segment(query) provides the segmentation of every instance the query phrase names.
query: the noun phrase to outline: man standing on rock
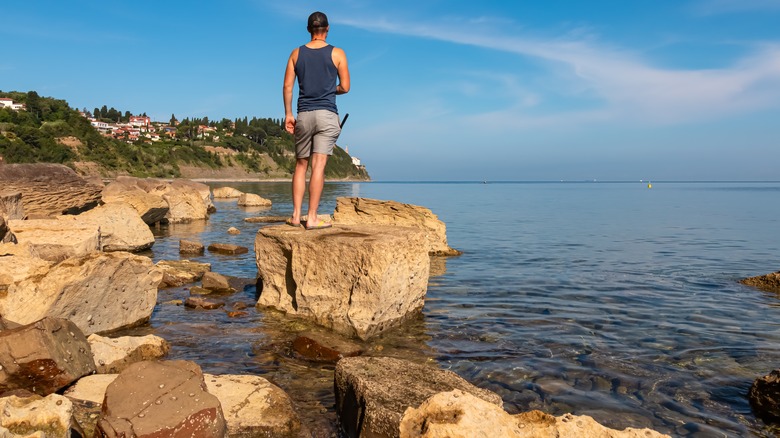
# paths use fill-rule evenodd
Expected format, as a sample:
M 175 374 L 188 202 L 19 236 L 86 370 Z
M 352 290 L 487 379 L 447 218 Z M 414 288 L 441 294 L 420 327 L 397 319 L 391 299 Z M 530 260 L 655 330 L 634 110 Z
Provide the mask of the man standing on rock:
M 285 129 L 295 136 L 296 154 L 296 165 L 292 181 L 293 201 L 293 214 L 287 223 L 294 226 L 301 226 L 301 211 L 306 185 L 306 172 L 310 163 L 312 168 L 309 185 L 309 201 L 307 229 L 328 228 L 331 224 L 320 220 L 316 214 L 324 185 L 324 172 L 328 157 L 332 154 L 335 143 L 341 132 L 336 103 L 336 95 L 348 93 L 350 89 L 350 78 L 346 56 L 343 50 L 329 45 L 326 41 L 329 30 L 328 18 L 321 12 L 314 12 L 309 16 L 307 29 L 311 36 L 311 41 L 293 50 L 289 58 L 284 76 L 283 95 L 285 111 Z M 297 77 L 299 92 L 297 105 L 298 119 L 294 117 L 292 110 L 292 100 L 293 88 Z

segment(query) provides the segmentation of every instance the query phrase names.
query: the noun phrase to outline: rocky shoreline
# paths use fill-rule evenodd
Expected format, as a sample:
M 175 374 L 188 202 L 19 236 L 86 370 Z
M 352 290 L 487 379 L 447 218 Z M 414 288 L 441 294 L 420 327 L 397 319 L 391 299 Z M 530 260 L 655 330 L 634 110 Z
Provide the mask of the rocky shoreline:
M 212 192 L 206 184 L 188 180 L 169 181 L 120 177 L 105 185 L 81 179 L 62 165 L 4 165 L 0 171 L 0 301 L 0 410 L 0 433 L 4 436 L 191 436 L 320 436 L 302 423 L 288 394 L 259 375 L 205 374 L 195 362 L 164 359 L 171 346 L 157 335 L 111 337 L 118 330 L 148 323 L 158 299 L 158 289 L 190 285 L 190 296 L 179 305 L 207 310 L 220 309 L 233 318 L 254 310 L 249 306 L 226 307 L 222 297 L 241 289 L 235 280 L 211 271 L 211 265 L 186 261 L 187 254 L 247 252 L 252 248 L 181 240 L 182 259 L 157 262 L 136 254 L 155 244 L 150 225 L 207 220 L 216 210 L 211 198 L 232 199 L 250 205 L 268 205 L 270 201 L 229 188 Z M 322 332 L 300 334 L 292 344 L 296 354 L 308 361 L 336 364 L 333 377 L 337 416 L 344 437 L 598 436 L 629 437 L 667 436 L 648 429 L 610 430 L 586 416 L 563 415 L 555 417 L 535 410 L 513 416 L 504 411 L 500 397 L 432 364 L 420 364 L 392 357 L 365 356 L 351 338 L 366 341 L 420 314 L 433 259 L 460 254 L 446 243 L 446 227 L 429 209 L 395 202 L 339 197 L 331 229 L 312 232 L 285 225 L 264 225 L 256 235 L 254 252 L 258 270 L 256 311 L 271 307 L 291 317 L 306 319 L 324 328 Z M 766 395 L 775 386 L 755 384 L 755 404 L 779 412 Z

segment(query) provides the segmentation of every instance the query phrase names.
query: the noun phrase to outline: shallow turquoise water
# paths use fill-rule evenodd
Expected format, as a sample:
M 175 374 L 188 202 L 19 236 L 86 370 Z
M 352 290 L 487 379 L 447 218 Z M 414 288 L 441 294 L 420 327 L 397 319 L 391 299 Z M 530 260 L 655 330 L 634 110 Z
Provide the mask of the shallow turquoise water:
M 327 183 L 320 212 L 332 212 L 337 196 L 355 196 L 392 200 L 426 206 L 447 224 L 449 245 L 464 252 L 462 256 L 438 260 L 438 270 L 446 273 L 431 278 L 423 316 L 365 346 L 369 354 L 402 356 L 412 360 L 433 362 L 501 395 L 509 412 L 538 409 L 557 415 L 569 412 L 588 415 L 613 428 L 648 427 L 676 436 L 773 436 L 752 414 L 745 395 L 753 380 L 780 366 L 780 300 L 774 295 L 738 284 L 738 279 L 780 270 L 780 183 L 653 183 L 653 189 L 636 183 Z M 195 360 L 208 372 L 262 374 L 289 392 L 308 426 L 324 437 L 334 434 L 332 366 L 313 365 L 290 356 L 290 343 L 295 333 L 312 328 L 271 311 L 249 310 L 249 315 L 231 319 L 222 311 L 194 311 L 168 304 L 159 304 L 150 325 L 133 333 L 156 332 L 174 345 L 170 357 Z M 157 230 L 153 259 L 178 259 L 178 239 L 236 243 L 250 248 L 250 254 L 226 257 L 207 254 L 198 260 L 211 262 L 216 273 L 254 279 L 256 271 L 252 248 L 256 231 L 262 225 L 244 223 L 243 217 L 290 214 L 289 183 L 223 183 L 273 200 L 271 210 L 246 210 L 229 201 L 214 202 L 218 210 L 207 223 L 170 226 Z M 250 285 L 227 301 L 254 303 L 254 288 Z M 161 291 L 159 303 L 187 296 L 185 288 Z M 232 225 L 243 232 L 235 237 L 225 232 Z

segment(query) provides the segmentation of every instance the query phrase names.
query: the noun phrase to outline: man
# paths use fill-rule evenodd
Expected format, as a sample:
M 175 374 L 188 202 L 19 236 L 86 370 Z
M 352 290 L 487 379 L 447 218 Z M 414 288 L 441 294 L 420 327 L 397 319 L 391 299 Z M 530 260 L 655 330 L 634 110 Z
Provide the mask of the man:
M 283 95 L 285 111 L 285 129 L 295 136 L 296 154 L 296 165 L 292 181 L 293 201 L 293 213 L 287 224 L 301 226 L 301 211 L 306 185 L 306 172 L 310 163 L 312 169 L 309 185 L 309 205 L 307 214 L 306 229 L 317 229 L 331 227 L 330 223 L 322 221 L 316 215 L 324 185 L 324 172 L 328 157 L 332 154 L 335 143 L 341 131 L 336 104 L 336 95 L 348 93 L 350 89 L 350 79 L 346 56 L 343 50 L 329 45 L 326 41 L 329 30 L 328 19 L 323 12 L 314 12 L 309 16 L 307 29 L 311 36 L 311 40 L 293 51 L 289 58 L 284 76 Z M 292 110 L 292 95 L 296 77 L 299 88 L 297 105 L 298 119 L 294 117 Z

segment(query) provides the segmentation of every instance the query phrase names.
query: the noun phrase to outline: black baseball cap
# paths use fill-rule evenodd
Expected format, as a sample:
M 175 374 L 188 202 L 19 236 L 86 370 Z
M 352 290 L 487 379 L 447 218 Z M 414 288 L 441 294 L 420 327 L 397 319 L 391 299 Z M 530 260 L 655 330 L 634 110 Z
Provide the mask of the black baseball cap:
M 311 14 L 308 19 L 308 23 L 307 28 L 310 32 L 315 29 L 323 29 L 329 27 L 327 16 L 323 13 L 318 11 Z

